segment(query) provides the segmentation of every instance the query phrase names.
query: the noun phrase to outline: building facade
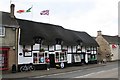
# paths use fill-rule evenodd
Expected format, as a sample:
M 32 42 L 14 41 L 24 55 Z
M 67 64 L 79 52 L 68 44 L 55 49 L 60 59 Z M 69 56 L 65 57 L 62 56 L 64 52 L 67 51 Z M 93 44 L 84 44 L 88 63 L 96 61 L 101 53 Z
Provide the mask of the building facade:
M 46 57 L 49 57 L 50 59 L 50 66 L 53 67 L 57 67 L 61 65 L 61 63 L 66 67 L 69 65 L 78 64 L 76 65 L 86 64 L 94 62 L 97 62 L 97 47 L 98 45 L 96 41 L 89 35 L 85 32 L 80 32 L 66 29 L 62 27 L 62 26 L 45 23 L 31 21 L 19 19 L 17 19 L 18 22 L 20 27 L 18 51 L 18 68 L 20 69 L 21 66 L 25 64 L 33 63 L 36 68 L 37 69 L 41 69 L 46 68 L 46 64 L 47 64 L 45 61 Z
M 16 61 L 17 47 L 16 40 L 17 42 L 16 38 L 17 40 L 17 34 L 16 34 L 18 29 L 18 25 L 14 16 L 13 13 L 1 12 L 0 13 L 0 19 L 1 17 L 0 26 L 0 45 L 1 43 L 0 50 L 0 70 L 10 70 L 12 69 L 12 65 L 17 63 Z M 15 6 L 13 5 L 11 5 L 11 8 Z M 12 12 L 12 9 L 11 10 Z
M 100 32 L 102 31 L 98 31 L 98 36 L 97 34 L 96 41 L 97 41 L 99 45 L 98 52 L 99 53 L 98 56 L 98 60 L 101 61 L 104 59 L 106 59 L 108 61 L 118 60 L 119 59 L 118 56 L 120 50 L 119 45 L 119 37 L 118 36 L 114 36 L 104 35 Z

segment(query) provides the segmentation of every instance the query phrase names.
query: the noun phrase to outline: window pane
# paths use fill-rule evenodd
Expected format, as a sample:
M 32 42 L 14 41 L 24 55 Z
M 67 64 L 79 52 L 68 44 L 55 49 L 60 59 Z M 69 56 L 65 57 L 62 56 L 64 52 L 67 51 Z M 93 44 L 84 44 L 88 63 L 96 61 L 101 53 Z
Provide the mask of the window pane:
M 58 62 L 59 60 L 59 54 L 60 53 L 56 52 L 55 62 Z
M 40 52 L 38 53 L 33 53 L 33 62 L 36 63 L 45 63 L 45 58 L 44 54 L 46 54 L 44 52 Z
M 5 36 L 5 28 L 4 27 L 0 27 L 0 36 Z
M 60 55 L 60 61 L 64 61 L 64 53 L 61 52 Z

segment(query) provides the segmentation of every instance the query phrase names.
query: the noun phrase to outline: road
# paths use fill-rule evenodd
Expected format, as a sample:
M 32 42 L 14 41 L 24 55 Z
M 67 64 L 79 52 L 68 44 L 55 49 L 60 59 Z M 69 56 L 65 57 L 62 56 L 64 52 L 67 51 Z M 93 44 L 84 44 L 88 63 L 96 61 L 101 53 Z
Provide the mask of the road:
M 118 63 L 116 62 L 111 63 L 106 65 L 105 63 L 105 66 L 93 68 L 85 69 L 74 71 L 63 73 L 54 74 L 48 75 L 39 76 L 33 77 L 31 78 L 118 78 Z

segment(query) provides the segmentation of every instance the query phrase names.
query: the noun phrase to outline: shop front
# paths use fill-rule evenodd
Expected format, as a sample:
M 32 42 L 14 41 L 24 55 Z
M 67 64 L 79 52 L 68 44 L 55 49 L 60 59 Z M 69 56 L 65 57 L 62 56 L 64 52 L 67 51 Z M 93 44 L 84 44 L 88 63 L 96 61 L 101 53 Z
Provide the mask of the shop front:
M 8 70 L 8 54 L 9 48 L 0 48 L 0 70 Z
M 47 65 L 46 58 L 49 58 L 50 62 L 50 68 L 65 68 L 67 65 L 67 50 L 64 49 L 64 50 L 61 49 L 61 45 L 57 45 L 57 47 L 53 45 L 54 46 L 47 46 L 39 44 L 34 44 L 36 45 L 28 46 L 20 46 L 19 44 L 19 48 L 18 61 L 18 69 L 22 68 L 20 67 L 26 65 L 27 65 L 31 63 L 32 63 L 35 68 L 35 70 L 42 70 L 47 68 Z

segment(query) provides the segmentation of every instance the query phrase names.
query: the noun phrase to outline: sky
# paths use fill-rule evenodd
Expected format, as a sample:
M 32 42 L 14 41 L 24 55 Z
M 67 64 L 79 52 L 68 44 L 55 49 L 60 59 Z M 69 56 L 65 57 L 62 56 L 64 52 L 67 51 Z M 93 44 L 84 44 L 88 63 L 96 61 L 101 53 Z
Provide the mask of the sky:
M 38 22 L 48 23 L 52 24 L 59 25 L 67 29 L 69 29 L 77 31 L 84 31 L 91 35 L 96 37 L 97 35 L 97 31 L 101 30 L 103 35 L 112 35 L 110 36 L 118 35 L 118 3 L 120 0 L 10 0 L 1 0 L 0 2 L 1 8 L 0 6 L 0 11 L 9 12 L 10 12 L 10 2 L 14 4 L 15 4 L 15 15 L 18 18 L 23 19 L 30 20 Z M 26 10 L 31 7 L 32 7 L 31 12 L 27 13 L 22 13 L 20 14 L 16 12 L 16 11 L 21 10 L 21 9 Z M 49 10 L 49 15 L 40 15 L 40 12 L 44 10 Z

